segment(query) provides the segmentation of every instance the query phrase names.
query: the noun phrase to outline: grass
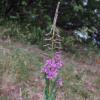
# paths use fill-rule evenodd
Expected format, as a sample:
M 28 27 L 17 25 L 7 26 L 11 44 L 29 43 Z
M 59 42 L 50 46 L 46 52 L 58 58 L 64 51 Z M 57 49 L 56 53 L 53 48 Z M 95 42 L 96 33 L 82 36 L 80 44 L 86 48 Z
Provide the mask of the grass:
M 24 80 L 25 79 L 26 81 L 30 73 L 28 72 L 31 72 L 33 69 L 33 71 L 37 68 L 39 68 L 40 64 L 38 61 L 38 59 L 36 59 L 36 55 L 34 54 L 29 54 L 22 50 L 22 49 L 16 48 L 18 49 L 14 49 L 8 54 L 3 54 L 3 53 L 0 55 L 2 59 L 0 59 L 1 68 L 0 69 L 2 69 L 1 75 L 4 71 L 5 73 L 5 70 L 9 70 L 8 71 L 13 73 L 17 75 L 16 76 L 20 75 L 18 76 L 22 79 L 20 80 Z M 35 67 L 36 66 L 38 67 Z
M 42 100 L 43 96 L 44 82 L 41 72 L 41 67 L 43 64 L 43 60 L 44 58 L 43 53 L 41 56 L 41 52 L 43 52 L 36 47 L 28 46 L 25 45 L 21 46 L 19 45 L 23 45 L 21 43 L 17 44 L 15 43 L 10 44 L 6 44 L 0 43 L 0 100 L 20 100 L 16 97 L 18 97 L 21 95 L 23 96 L 25 100 Z M 76 41 L 73 37 L 69 37 L 63 42 L 65 43 L 64 48 L 67 52 L 62 54 L 64 59 L 65 65 L 62 71 L 61 70 L 61 75 L 64 81 L 64 86 L 58 90 L 58 96 L 57 100 L 100 100 L 100 72 L 100 49 L 96 47 L 93 47 L 93 45 L 87 46 L 86 48 L 81 45 L 75 45 L 74 42 Z M 0 24 L 3 27 L 0 27 L 0 36 L 6 36 L 10 34 L 10 36 L 15 36 L 16 33 L 16 38 L 19 40 L 34 42 L 33 39 L 35 39 L 40 42 L 39 39 L 40 41 L 41 33 L 41 29 L 36 30 L 35 27 L 31 26 L 32 30 L 30 32 L 27 25 L 25 28 L 23 24 L 23 26 L 22 30 L 21 30 L 18 22 L 8 21 L 1 21 Z M 13 94 L 12 91 L 8 90 L 11 89 L 14 88 Z M 17 91 L 19 91 L 19 89 L 21 89 L 21 93 Z M 65 45 L 69 44 L 69 46 L 68 47 Z M 12 98 L 15 96 L 17 99 Z M 28 48 L 32 48 L 31 52 L 30 49 Z M 31 34 L 31 32 L 33 33 L 35 34 Z M 37 37 L 38 35 L 39 33 L 39 37 Z M 48 51 L 44 52 L 48 53 Z M 19 94 L 15 93 L 18 92 Z M 12 24 L 11 25 L 11 26 L 8 25 Z M 43 33 L 45 33 L 46 32 L 42 32 Z M 10 92 L 10 94 L 7 93 Z
M 43 54 L 41 57 L 41 51 L 35 47 L 33 47 L 31 53 L 29 50 L 27 46 L 16 46 L 16 44 L 12 44 L 10 45 L 1 45 L 0 48 L 0 89 L 2 90 L 2 88 L 6 90 L 3 91 L 4 92 L 0 91 L 1 93 L 0 100 L 10 100 L 7 98 L 8 96 L 6 93 L 7 88 L 9 81 L 12 86 L 13 86 L 13 84 L 17 91 L 18 88 L 15 87 L 20 87 L 22 92 L 21 94 L 24 98 L 26 100 L 44 100 L 42 99 L 43 95 L 43 91 L 44 83 L 41 73 L 41 67 L 43 64 Z M 65 65 L 62 71 L 61 70 L 61 75 L 64 81 L 64 85 L 62 89 L 61 87 L 58 92 L 58 93 L 59 94 L 57 100 L 98 100 L 100 99 L 99 94 L 100 89 L 99 88 L 100 85 L 99 74 L 100 76 L 98 64 L 97 65 L 89 65 L 88 64 L 84 62 L 83 64 L 80 60 L 80 59 L 84 61 L 86 57 L 86 60 L 90 61 L 94 53 L 95 52 L 89 52 L 91 53 L 86 53 L 85 57 L 84 55 L 77 54 L 80 56 L 75 56 L 77 55 L 76 53 L 73 60 L 73 55 L 70 55 L 70 57 L 67 56 L 70 54 L 66 53 L 63 54 Z M 97 52 L 97 56 L 94 57 L 99 59 L 99 52 Z M 87 57 L 90 57 L 90 59 L 87 59 Z M 78 60 L 75 60 L 75 58 L 78 59 Z M 84 59 L 82 57 L 84 56 Z M 90 89 L 94 88 L 93 89 L 93 90 Z M 95 70 L 94 67 L 94 66 L 95 66 Z M 31 99 L 34 98 L 36 99 Z M 41 96 L 42 94 L 42 98 Z
M 35 77 L 39 77 L 42 64 L 42 62 L 40 62 L 40 60 L 35 53 L 32 52 L 31 54 L 27 52 L 23 49 L 21 48 L 17 48 L 10 46 L 9 45 L 9 49 L 2 46 L 0 49 L 0 90 L 6 85 L 10 82 L 12 85 L 12 83 L 15 84 L 24 83 L 24 82 L 26 83 L 31 80 Z M 6 97 L 2 96 L 0 96 L 1 99 L 0 100 L 9 100 Z M 26 93 L 24 93 L 22 94 L 26 95 Z M 24 92 L 24 88 L 23 91 Z M 3 98 L 5 99 L 2 99 Z
M 100 58 L 100 48 L 98 47 L 96 47 L 92 45 L 91 46 L 87 45 L 85 48 L 84 46 L 80 44 L 80 45 L 77 44 L 69 47 L 68 48 L 69 50 L 66 51 L 65 49 L 65 52 L 67 52 L 67 56 L 75 60 L 76 61 L 84 62 L 88 64 L 92 64 L 96 62 L 96 60 L 99 60 Z M 65 47 L 66 49 L 67 49 L 67 47 Z

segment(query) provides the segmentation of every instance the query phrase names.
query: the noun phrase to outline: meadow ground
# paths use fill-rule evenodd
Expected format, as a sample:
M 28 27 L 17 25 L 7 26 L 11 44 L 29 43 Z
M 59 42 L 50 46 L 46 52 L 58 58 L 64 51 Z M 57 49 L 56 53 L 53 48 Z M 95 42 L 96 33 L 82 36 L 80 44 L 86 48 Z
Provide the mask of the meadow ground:
M 0 42 L 0 100 L 22 100 L 21 96 L 22 98 L 23 96 L 24 100 L 44 100 L 43 97 L 43 90 L 45 85 L 44 83 L 43 76 L 41 72 L 41 68 L 42 68 L 45 57 L 48 53 L 49 52 L 43 51 L 40 49 L 35 45 L 27 45 L 19 43 L 8 43 Z M 57 100 L 100 100 L 100 51 L 95 53 L 92 49 L 90 52 L 87 52 L 81 51 L 73 54 L 68 52 L 67 53 L 65 52 L 62 53 L 64 62 L 64 66 L 61 72 L 61 75 L 64 81 L 64 84 L 62 88 L 59 88 L 57 95 Z

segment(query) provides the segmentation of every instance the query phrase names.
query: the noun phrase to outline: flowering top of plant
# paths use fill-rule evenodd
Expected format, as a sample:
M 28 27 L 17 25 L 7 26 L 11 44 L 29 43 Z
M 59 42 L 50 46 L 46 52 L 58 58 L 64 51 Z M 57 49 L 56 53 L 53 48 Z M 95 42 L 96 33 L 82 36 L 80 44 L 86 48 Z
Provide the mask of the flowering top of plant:
M 46 60 L 46 62 L 42 70 L 42 72 L 46 75 L 46 79 L 47 78 L 50 80 L 57 78 L 59 71 L 63 66 L 63 62 L 61 58 L 61 52 L 57 52 L 53 55 L 55 56 L 50 59 Z

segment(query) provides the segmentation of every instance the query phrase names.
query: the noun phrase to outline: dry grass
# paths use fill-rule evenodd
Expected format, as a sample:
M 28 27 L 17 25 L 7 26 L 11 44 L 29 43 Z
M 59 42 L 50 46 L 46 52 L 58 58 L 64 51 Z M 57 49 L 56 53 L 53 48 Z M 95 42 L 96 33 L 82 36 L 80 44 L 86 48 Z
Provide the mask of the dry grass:
M 12 44 L 8 45 L 4 44 L 0 44 L 0 100 L 21 100 L 23 96 L 24 100 L 43 100 L 43 96 L 44 82 L 41 73 L 41 67 L 43 64 L 43 57 L 44 59 L 43 51 L 39 49 L 35 46 L 23 45 L 19 43 L 15 43 L 17 44 Z M 80 56 L 74 55 L 70 55 L 70 57 L 68 53 L 63 53 L 63 57 L 64 59 L 65 65 L 61 73 L 61 77 L 62 76 L 64 80 L 64 84 L 63 88 L 60 88 L 58 92 L 57 100 L 100 100 L 100 64 L 96 61 L 99 60 L 100 55 L 96 56 L 95 57 L 95 62 L 92 58 L 93 53 L 88 54 L 88 59 L 86 56 L 78 55 Z M 77 56 L 79 58 L 76 60 Z

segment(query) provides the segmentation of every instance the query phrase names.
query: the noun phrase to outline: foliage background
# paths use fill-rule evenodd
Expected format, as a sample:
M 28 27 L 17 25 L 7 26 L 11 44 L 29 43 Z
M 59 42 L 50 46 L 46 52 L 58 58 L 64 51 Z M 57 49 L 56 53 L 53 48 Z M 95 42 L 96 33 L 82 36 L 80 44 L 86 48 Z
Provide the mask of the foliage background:
M 57 3 L 60 0 L 0 0 L 0 23 L 1 27 L 3 25 L 7 27 L 9 29 L 3 34 L 9 35 L 13 37 L 18 37 L 16 38 L 23 41 L 27 41 L 33 44 L 34 43 L 38 43 L 38 42 L 43 40 L 43 38 L 42 38 L 45 33 L 49 31 L 53 20 Z M 57 26 L 58 26 L 63 29 L 68 30 L 74 30 L 80 27 L 81 27 L 85 26 L 90 28 L 93 27 L 99 29 L 100 25 L 100 0 L 61 0 L 61 2 L 58 19 L 57 22 Z M 64 32 L 65 34 L 65 31 Z

